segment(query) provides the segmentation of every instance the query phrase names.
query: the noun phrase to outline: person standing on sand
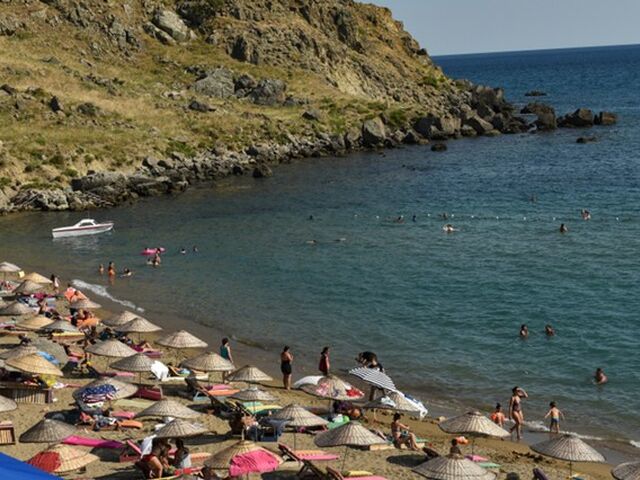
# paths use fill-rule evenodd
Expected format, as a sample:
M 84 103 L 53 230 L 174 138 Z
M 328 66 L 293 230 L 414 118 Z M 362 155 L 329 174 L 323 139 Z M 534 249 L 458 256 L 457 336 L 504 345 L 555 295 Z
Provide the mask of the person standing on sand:
M 502 408 L 500 403 L 497 403 L 494 412 L 490 415 L 490 419 L 496 424 L 501 427 L 504 427 L 504 423 L 506 418 L 503 412 L 502 413 Z
M 559 424 L 561 417 L 564 421 L 564 414 L 557 408 L 556 403 L 552 401 L 550 404 L 550 408 L 544 418 L 550 418 L 550 426 L 549 428 L 551 433 L 558 434 L 560 433 Z
M 325 346 L 322 350 L 318 368 L 321 373 L 325 376 L 328 376 L 330 371 L 329 346 Z
M 517 386 L 512 389 L 512 396 L 509 405 L 509 417 L 514 422 L 514 426 L 509 430 L 512 434 L 515 430 L 517 441 L 521 440 L 522 432 L 522 427 L 524 423 L 524 416 L 521 403 L 523 398 L 528 398 L 528 395 L 525 390 Z
M 51 274 L 50 281 L 51 279 L 53 293 L 57 296 L 59 294 L 60 290 L 60 281 L 58 277 L 54 274 Z
M 284 346 L 280 356 L 281 366 L 280 364 L 281 371 L 283 375 L 283 387 L 287 390 L 291 390 L 292 367 L 293 357 L 289 346 Z
M 220 356 L 225 359 L 232 363 L 233 363 L 233 359 L 230 344 L 229 338 L 224 337 L 221 344 L 220 349 Z M 224 371 L 222 375 L 223 378 L 223 382 L 226 382 L 226 376 L 228 375 Z

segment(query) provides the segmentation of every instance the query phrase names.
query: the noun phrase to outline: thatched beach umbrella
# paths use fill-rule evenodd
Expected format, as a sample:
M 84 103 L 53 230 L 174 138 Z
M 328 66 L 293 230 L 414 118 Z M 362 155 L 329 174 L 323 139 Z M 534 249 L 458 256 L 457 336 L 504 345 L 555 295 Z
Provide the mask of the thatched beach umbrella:
M 66 320 L 62 319 L 53 322 L 43 328 L 43 330 L 52 331 L 67 332 L 65 333 L 79 332 L 79 329 Z
M 325 426 L 329 424 L 328 420 L 316 415 L 305 408 L 297 404 L 291 404 L 273 413 L 269 418 L 271 420 L 282 421 L 286 421 L 287 426 L 298 428 L 304 427 L 304 428 Z M 296 441 L 297 437 L 296 432 L 294 429 L 294 451 L 296 448 Z
M 137 414 L 136 413 L 136 418 L 143 417 L 170 417 L 182 419 L 194 419 L 202 414 L 176 401 L 169 399 L 165 399 L 155 403 Z
M 0 265 L 0 275 L 2 276 L 3 280 L 7 280 L 7 278 L 17 278 L 22 270 L 19 266 L 8 262 L 2 262 Z
M 510 436 L 508 432 L 477 411 L 472 411 L 465 414 L 442 421 L 438 425 L 440 429 L 447 433 L 454 434 L 466 434 L 472 437 L 472 454 L 474 450 L 475 436 L 486 436 L 502 438 Z
M 79 299 L 74 302 L 70 303 L 70 308 L 88 310 L 101 308 L 101 305 L 86 298 L 82 299 Z
M 21 320 L 15 326 L 23 329 L 34 330 L 39 330 L 55 322 L 47 316 L 41 315 L 37 315 L 32 317 Z
M 205 348 L 209 345 L 185 330 L 181 330 L 167 335 L 157 340 L 156 343 L 163 346 L 176 349 L 194 349 Z
M 496 474 L 487 471 L 478 465 L 460 455 L 454 454 L 434 458 L 424 463 L 413 469 L 413 472 L 432 480 L 492 480 L 496 478 Z
M 345 451 L 342 468 L 343 470 L 346 461 L 347 451 L 347 447 L 362 447 L 383 444 L 387 444 L 386 440 L 373 433 L 357 422 L 349 422 L 337 428 L 323 432 L 317 435 L 314 441 L 316 445 L 322 448 L 326 447 L 345 446 Z
M 15 301 L 10 303 L 0 310 L 0 316 L 24 316 L 28 315 L 32 316 L 34 314 L 34 310 L 21 302 Z
M 43 358 L 43 357 L 36 353 L 37 354 L 31 354 L 8 360 L 4 363 L 8 366 L 27 373 L 35 375 L 42 375 L 63 376 L 63 372 L 50 362 Z
M 122 358 L 131 356 L 136 354 L 137 352 L 128 346 L 116 339 L 110 339 L 98 342 L 86 348 L 86 352 L 96 355 L 101 356 L 115 358 Z
M 46 472 L 60 474 L 73 471 L 78 470 L 99 459 L 96 455 L 65 445 L 56 445 L 35 455 L 27 463 Z
M 141 383 L 143 373 L 150 372 L 155 361 L 151 359 L 143 353 L 135 353 L 137 354 L 122 358 L 110 365 L 113 368 L 121 371 L 139 373 L 139 383 Z
M 59 442 L 77 433 L 76 428 L 72 425 L 59 421 L 51 419 L 44 419 L 39 422 L 20 435 L 19 440 L 22 443 L 46 443 L 51 444 Z
M 19 358 L 28 355 L 33 354 L 37 354 L 38 350 L 35 346 L 31 345 L 19 345 L 0 353 L 0 359 L 9 360 L 15 358 Z
M 268 402 L 275 401 L 276 397 L 270 393 L 260 389 L 256 387 L 251 387 L 230 396 L 232 398 L 243 401 L 250 402 Z
M 214 454 L 205 461 L 204 465 L 216 471 L 223 471 L 231 477 L 236 477 L 252 473 L 263 473 L 276 470 L 283 462 L 282 458 L 276 454 L 260 446 L 253 442 L 245 440 L 241 441 Z M 254 465 L 248 468 L 247 465 Z
M 65 365 L 68 361 L 68 356 L 63 346 L 53 341 L 41 337 L 33 340 L 31 345 L 37 349 L 40 354 L 45 353 L 55 358 L 60 365 Z
M 17 403 L 13 400 L 3 396 L 0 396 L 0 413 L 12 411 L 18 408 L 18 407 Z
M 186 360 L 182 362 L 182 366 L 192 370 L 202 371 L 207 373 L 218 372 L 227 372 L 232 371 L 236 368 L 231 362 L 225 359 L 216 353 L 212 352 L 208 352 Z
M 102 321 L 103 324 L 109 327 L 114 327 L 125 324 L 137 318 L 143 318 L 129 311 L 123 311 L 123 312 L 115 314 Z
M 629 462 L 621 464 L 614 468 L 611 472 L 612 476 L 617 480 L 640 480 L 640 461 L 636 461 L 634 462 Z
M 122 333 L 149 333 L 156 332 L 162 330 L 162 328 L 141 317 L 137 317 L 124 324 L 115 326 L 114 325 L 113 330 Z
M 23 277 L 22 278 L 23 281 L 29 281 L 44 285 L 49 285 L 53 283 L 50 279 L 36 272 L 32 272 L 28 274 L 27 274 Z
M 238 369 L 228 375 L 227 380 L 234 382 L 256 383 L 269 381 L 273 380 L 273 378 L 258 368 L 254 366 L 250 365 L 246 365 Z
M 170 422 L 155 432 L 156 437 L 161 438 L 178 438 L 189 437 L 206 434 L 210 431 L 203 425 L 197 423 L 193 423 L 186 420 L 178 418 Z
M 108 385 L 112 387 L 109 391 L 108 395 L 110 400 L 117 400 L 130 397 L 136 393 L 138 389 L 136 385 L 114 379 L 110 377 L 102 377 L 74 391 L 72 395 L 74 399 L 78 400 L 82 398 L 85 393 L 94 392 L 101 387 Z
M 34 282 L 29 280 L 25 280 L 13 290 L 13 293 L 19 295 L 30 295 L 38 293 L 44 291 L 46 287 L 42 284 Z
M 572 473 L 572 466 L 573 462 L 591 462 L 600 463 L 605 462 L 605 458 L 596 450 L 575 435 L 562 435 L 549 440 L 541 442 L 531 446 L 532 450 L 543 455 L 569 462 L 570 470 L 570 476 Z

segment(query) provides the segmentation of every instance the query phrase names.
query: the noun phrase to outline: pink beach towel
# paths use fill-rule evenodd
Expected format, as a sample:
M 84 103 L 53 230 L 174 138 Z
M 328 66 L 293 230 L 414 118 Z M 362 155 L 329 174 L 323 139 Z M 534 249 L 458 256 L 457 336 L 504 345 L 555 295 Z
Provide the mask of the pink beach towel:
M 467 455 L 466 458 L 471 461 L 474 462 L 487 462 L 488 460 L 489 459 L 478 455 Z
M 236 477 L 252 473 L 260 473 L 273 471 L 277 469 L 280 463 L 274 455 L 266 451 L 259 450 L 236 456 L 231 461 L 229 471 L 230 477 Z
M 335 460 L 339 459 L 339 455 L 333 454 L 317 451 L 294 451 L 295 455 L 302 460 L 317 461 L 328 461 Z
M 111 416 L 116 418 L 123 419 L 132 419 L 136 416 L 135 412 L 129 411 L 112 411 Z
M 77 436 L 70 436 L 63 441 L 64 444 L 70 445 L 81 446 L 85 446 L 95 448 L 116 449 L 121 449 L 124 445 L 123 443 L 116 441 L 110 441 L 98 439 L 94 439 L 85 437 Z

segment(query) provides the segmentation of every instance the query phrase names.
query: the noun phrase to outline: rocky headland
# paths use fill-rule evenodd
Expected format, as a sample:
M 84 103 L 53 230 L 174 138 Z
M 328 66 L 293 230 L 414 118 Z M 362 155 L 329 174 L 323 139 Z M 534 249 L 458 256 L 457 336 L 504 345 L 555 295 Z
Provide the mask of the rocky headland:
M 0 212 L 27 210 L 80 210 L 117 205 L 140 197 L 178 193 L 192 185 L 235 175 L 248 175 L 258 179 L 272 175 L 272 166 L 302 158 L 345 154 L 352 151 L 432 143 L 433 151 L 446 151 L 445 140 L 465 137 L 547 131 L 559 128 L 578 128 L 616 123 L 615 114 L 580 109 L 559 118 L 551 106 L 533 102 L 518 112 L 499 89 L 447 78 L 389 10 L 348 0 L 192 0 L 188 1 L 4 0 L 0 3 L 0 51 L 4 51 L 0 72 Z

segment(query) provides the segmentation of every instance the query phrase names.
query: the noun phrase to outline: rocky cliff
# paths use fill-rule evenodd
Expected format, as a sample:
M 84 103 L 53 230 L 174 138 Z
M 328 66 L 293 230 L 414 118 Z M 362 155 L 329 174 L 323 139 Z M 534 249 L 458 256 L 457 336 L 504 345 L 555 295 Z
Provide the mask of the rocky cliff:
M 391 147 L 404 143 L 424 143 L 453 137 L 522 132 L 529 128 L 527 122 L 515 116 L 500 90 L 449 80 L 387 9 L 348 0 L 0 0 L 0 209 L 81 209 L 110 205 L 143 196 L 182 191 L 193 183 L 246 173 L 257 178 L 271 175 L 270 165 L 302 157 L 337 154 L 364 148 Z

